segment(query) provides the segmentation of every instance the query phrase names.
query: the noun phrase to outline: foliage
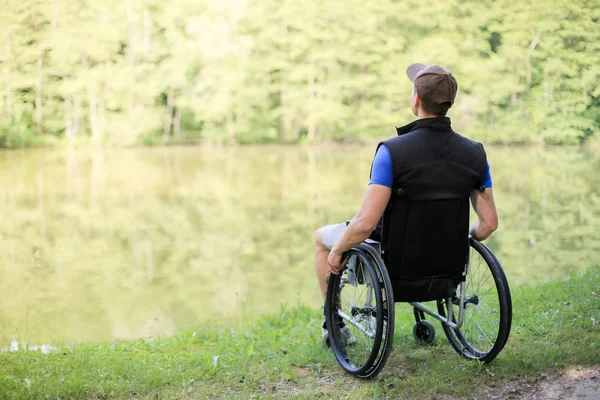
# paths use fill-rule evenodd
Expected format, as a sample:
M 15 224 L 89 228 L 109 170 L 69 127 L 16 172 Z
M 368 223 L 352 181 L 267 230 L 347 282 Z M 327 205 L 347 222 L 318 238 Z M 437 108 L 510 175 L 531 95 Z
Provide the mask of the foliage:
M 426 5 L 412 0 L 338 1 L 240 0 L 179 0 L 167 3 L 155 0 L 103 1 L 57 0 L 50 3 L 31 0 L 6 0 L 0 12 L 4 25 L 0 37 L 0 147 L 19 147 L 48 142 L 38 138 L 51 136 L 77 142 L 88 136 L 92 142 L 114 144 L 179 142 L 192 138 L 214 143 L 244 143 L 365 140 L 395 124 L 402 124 L 412 118 L 408 106 L 409 83 L 402 71 L 413 61 L 442 64 L 453 70 L 461 87 L 453 115 L 456 127 L 483 141 L 505 143 L 535 142 L 578 143 L 593 137 L 600 128 L 600 4 L 595 0 L 511 1 L 449 1 Z

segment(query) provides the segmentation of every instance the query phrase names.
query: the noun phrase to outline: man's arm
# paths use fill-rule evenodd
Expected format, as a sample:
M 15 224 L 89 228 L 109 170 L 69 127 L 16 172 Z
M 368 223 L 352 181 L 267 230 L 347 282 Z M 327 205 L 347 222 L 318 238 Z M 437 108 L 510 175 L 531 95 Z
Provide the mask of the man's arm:
M 341 265 L 341 257 L 344 252 L 361 243 L 368 238 L 381 218 L 386 208 L 391 196 L 391 188 L 377 184 L 370 184 L 364 197 L 361 205 L 356 215 L 352 220 L 337 243 L 335 243 L 331 251 L 328 261 L 331 272 L 338 272 L 344 266 Z
M 484 192 L 480 192 L 474 189 L 471 193 L 471 203 L 478 217 L 474 224 L 471 228 L 469 234 L 478 240 L 481 241 L 489 237 L 498 227 L 498 217 L 495 205 L 492 187 L 486 188 Z

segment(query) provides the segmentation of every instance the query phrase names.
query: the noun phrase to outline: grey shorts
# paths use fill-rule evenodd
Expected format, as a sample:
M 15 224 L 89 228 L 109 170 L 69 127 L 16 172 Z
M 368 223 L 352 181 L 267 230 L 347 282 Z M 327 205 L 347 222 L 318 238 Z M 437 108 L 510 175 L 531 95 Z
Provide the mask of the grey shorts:
M 334 244 L 340 239 L 346 228 L 346 223 L 341 223 L 337 224 L 329 225 L 323 227 L 322 243 L 327 249 L 331 250 Z

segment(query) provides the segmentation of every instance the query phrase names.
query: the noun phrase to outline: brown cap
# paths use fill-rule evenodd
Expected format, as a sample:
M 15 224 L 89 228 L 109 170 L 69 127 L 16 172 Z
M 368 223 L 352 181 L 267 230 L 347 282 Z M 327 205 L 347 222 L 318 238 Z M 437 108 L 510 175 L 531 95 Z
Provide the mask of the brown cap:
M 428 105 L 433 106 L 441 105 L 443 103 L 449 103 L 448 108 L 453 104 L 457 91 L 457 83 L 451 71 L 439 65 L 434 64 L 430 65 L 426 65 L 421 63 L 414 63 L 407 68 L 406 73 L 409 79 L 414 83 L 416 91 L 422 102 Z

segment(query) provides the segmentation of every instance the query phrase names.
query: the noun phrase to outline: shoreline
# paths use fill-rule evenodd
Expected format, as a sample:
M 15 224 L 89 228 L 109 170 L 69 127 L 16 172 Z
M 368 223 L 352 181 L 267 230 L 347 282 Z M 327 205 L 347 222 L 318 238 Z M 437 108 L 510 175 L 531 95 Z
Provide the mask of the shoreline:
M 271 148 L 325 149 L 356 148 L 376 147 L 379 141 L 375 140 L 367 142 L 333 142 L 311 143 L 263 143 L 241 144 L 215 144 L 198 142 L 190 143 L 178 143 L 163 145 L 154 145 L 150 146 L 141 144 L 121 145 L 89 144 L 72 144 L 66 143 L 57 145 L 45 146 L 40 146 L 18 147 L 10 148 L 0 147 L 0 153 L 8 153 L 28 151 L 116 151 L 143 150 L 198 149 L 203 151 L 220 150 L 226 150 L 262 148 L 266 149 Z M 597 151 L 600 150 L 600 142 L 590 142 L 579 144 L 557 144 L 535 143 L 516 143 L 512 144 L 496 143 L 488 143 L 482 142 L 486 148 L 549 149 L 576 149 Z
M 40 351 L 17 351 L 0 353 L 0 397 L 17 398 L 57 397 L 76 398 L 124 398 L 139 397 L 210 398 L 286 397 L 311 398 L 347 396 L 351 398 L 382 397 L 434 398 L 456 398 L 467 395 L 486 396 L 514 380 L 537 381 L 544 374 L 559 374 L 571 367 L 594 369 L 600 362 L 600 292 L 600 270 L 596 268 L 568 279 L 533 286 L 525 285 L 513 288 L 514 322 L 508 344 L 495 361 L 485 365 L 465 361 L 452 350 L 441 330 L 433 346 L 422 347 L 415 343 L 409 332 L 413 322 L 409 307 L 398 307 L 394 348 L 387 364 L 380 376 L 372 382 L 360 381 L 343 372 L 336 362 L 331 352 L 320 347 L 317 338 L 321 321 L 321 312 L 302 306 L 281 309 L 279 313 L 262 317 L 245 329 L 221 328 L 182 333 L 173 337 L 59 347 L 45 355 Z

